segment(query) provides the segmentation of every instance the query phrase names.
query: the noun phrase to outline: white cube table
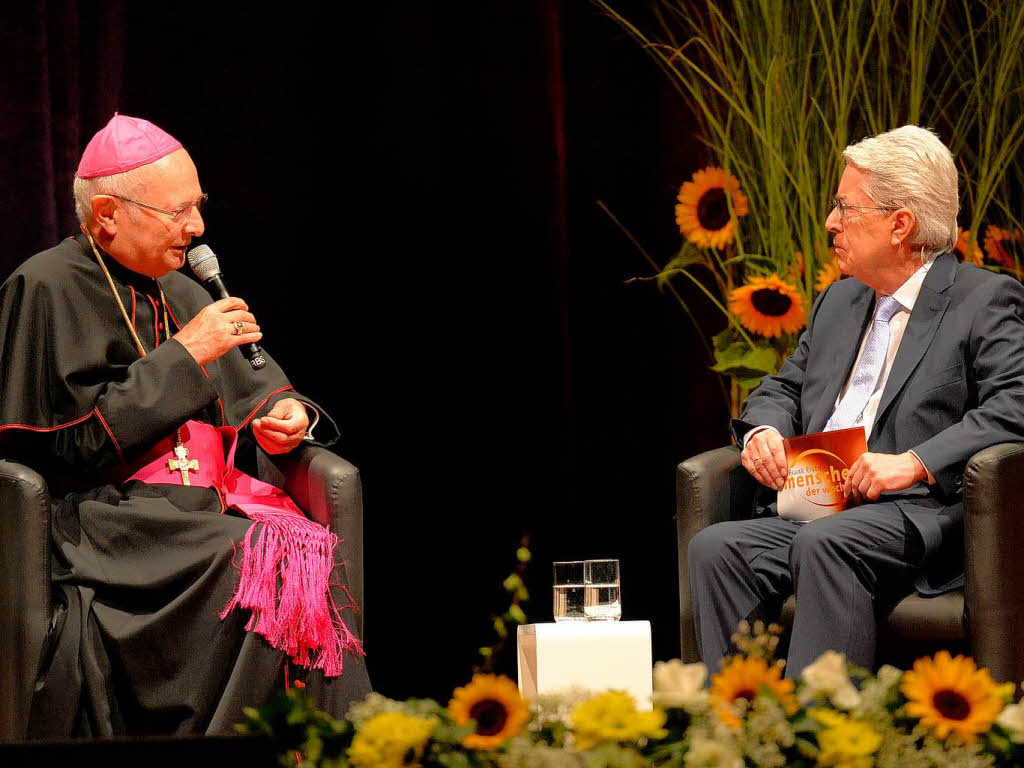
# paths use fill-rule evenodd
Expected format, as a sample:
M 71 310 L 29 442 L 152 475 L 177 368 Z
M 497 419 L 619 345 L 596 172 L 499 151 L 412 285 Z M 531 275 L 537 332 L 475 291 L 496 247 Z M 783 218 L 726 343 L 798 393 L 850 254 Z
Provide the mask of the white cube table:
M 613 689 L 626 691 L 634 697 L 639 708 L 650 709 L 652 690 L 652 650 L 650 621 L 625 621 L 621 622 L 566 622 L 523 625 L 518 628 L 518 674 L 520 691 L 526 699 L 575 687 L 597 692 Z

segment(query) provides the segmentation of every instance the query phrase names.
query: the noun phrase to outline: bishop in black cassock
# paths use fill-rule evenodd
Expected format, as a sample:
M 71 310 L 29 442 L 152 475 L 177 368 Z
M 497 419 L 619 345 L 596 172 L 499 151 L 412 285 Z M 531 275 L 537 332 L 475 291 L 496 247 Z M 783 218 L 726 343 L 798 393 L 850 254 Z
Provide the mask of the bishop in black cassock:
M 279 454 L 296 446 L 307 433 L 308 411 L 314 413 L 320 444 L 331 444 L 338 432 L 323 409 L 295 391 L 277 364 L 268 355 L 266 367 L 256 372 L 234 346 L 261 338 L 253 317 L 237 298 L 215 303 L 195 281 L 178 272 L 190 239 L 204 231 L 199 206 L 202 196 L 193 164 L 180 144 L 147 121 L 117 115 L 87 148 L 75 182 L 83 233 L 29 259 L 0 287 L 0 455 L 25 462 L 46 476 L 54 495 L 52 534 L 55 613 L 32 706 L 31 737 L 102 736 L 123 733 L 231 733 L 245 706 L 258 706 L 283 682 L 288 655 L 259 633 L 247 631 L 248 609 L 226 610 L 239 588 L 240 545 L 259 525 L 226 504 L 222 488 L 182 484 L 188 471 L 169 472 L 166 483 L 132 481 L 133 472 L 181 434 L 188 421 L 238 429 L 237 466 L 254 469 L 257 449 Z M 331 574 L 326 604 L 332 603 L 344 659 L 343 674 L 327 677 L 322 669 L 290 668 L 335 716 L 370 690 L 359 642 L 339 620 L 349 605 L 341 564 Z

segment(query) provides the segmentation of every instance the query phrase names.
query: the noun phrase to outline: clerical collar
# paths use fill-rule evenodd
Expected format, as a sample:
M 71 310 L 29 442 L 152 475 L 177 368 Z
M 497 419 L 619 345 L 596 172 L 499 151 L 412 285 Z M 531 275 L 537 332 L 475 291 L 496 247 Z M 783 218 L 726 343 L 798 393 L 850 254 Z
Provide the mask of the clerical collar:
M 97 244 L 97 250 L 103 255 L 105 265 L 113 278 L 120 283 L 134 287 L 138 291 L 155 296 L 158 291 L 157 281 L 153 278 L 133 271 L 124 266 Z M 79 233 L 74 239 L 91 262 L 95 263 L 89 241 L 84 234 Z

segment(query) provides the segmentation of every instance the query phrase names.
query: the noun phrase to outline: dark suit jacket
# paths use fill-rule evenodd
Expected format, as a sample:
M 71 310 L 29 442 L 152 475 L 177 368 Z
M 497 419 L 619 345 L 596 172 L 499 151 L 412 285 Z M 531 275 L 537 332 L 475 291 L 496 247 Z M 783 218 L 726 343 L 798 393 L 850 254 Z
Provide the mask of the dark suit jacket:
M 894 360 L 868 441 L 868 451 L 897 454 L 913 449 L 937 480 L 933 487 L 920 484 L 904 491 L 884 494 L 882 498 L 894 501 L 919 531 L 930 566 L 926 582 L 918 585 L 923 593 L 952 587 L 962 567 L 962 474 L 967 460 L 976 452 L 994 444 L 1024 440 L 1024 287 L 1012 278 L 958 262 L 950 251 L 937 257 L 925 279 Z M 829 286 L 818 298 L 795 351 L 777 375 L 765 377 L 746 402 L 741 418 L 732 421 L 733 431 L 738 440 L 755 425 L 772 425 L 786 437 L 822 431 L 853 365 L 860 342 L 873 313 L 875 291 L 859 281 L 848 277 Z

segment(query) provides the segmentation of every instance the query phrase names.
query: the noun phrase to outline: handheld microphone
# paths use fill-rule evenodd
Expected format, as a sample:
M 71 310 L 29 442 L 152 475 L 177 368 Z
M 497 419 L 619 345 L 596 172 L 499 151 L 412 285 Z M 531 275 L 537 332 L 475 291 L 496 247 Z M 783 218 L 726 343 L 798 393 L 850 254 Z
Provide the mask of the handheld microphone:
M 188 253 L 188 262 L 194 273 L 214 299 L 218 300 L 230 297 L 222 276 L 217 258 L 211 248 L 204 244 L 191 249 Z M 266 360 L 260 347 L 254 343 L 246 343 L 239 346 L 239 351 L 247 358 L 253 370 L 259 370 L 265 367 Z

